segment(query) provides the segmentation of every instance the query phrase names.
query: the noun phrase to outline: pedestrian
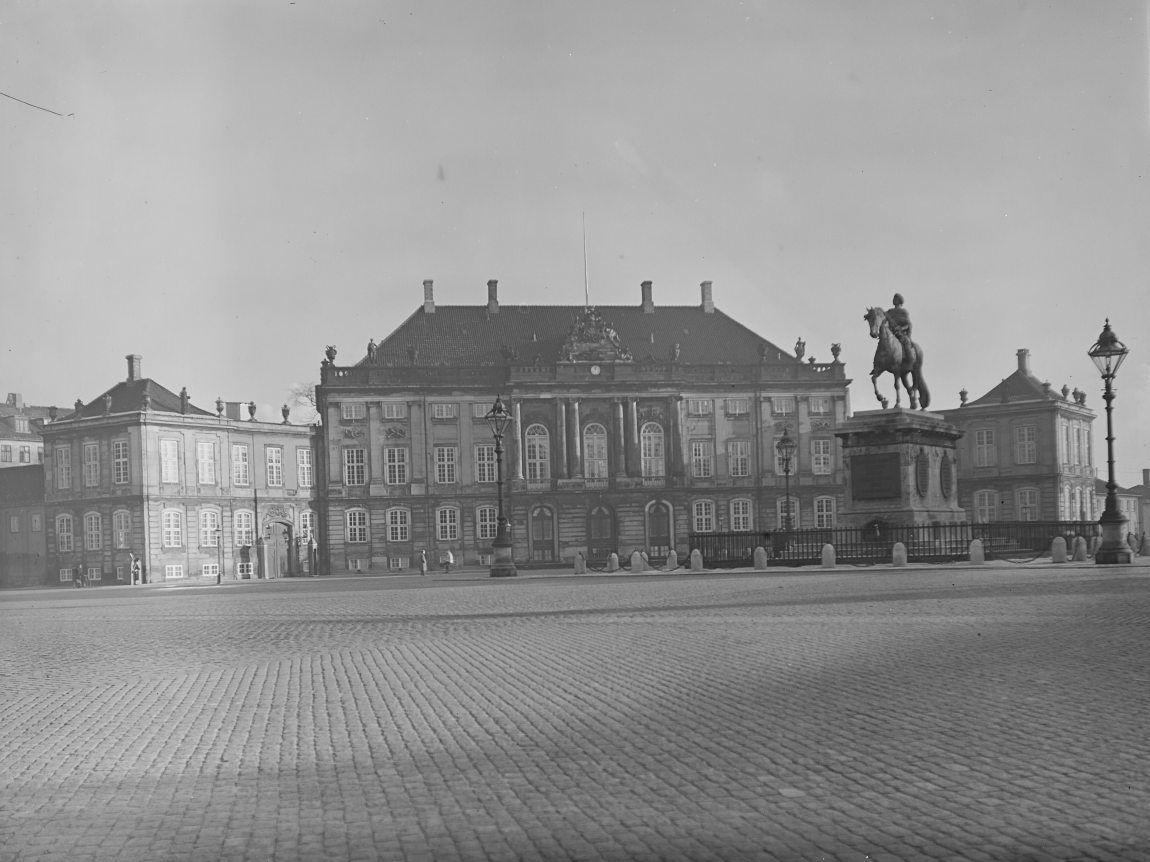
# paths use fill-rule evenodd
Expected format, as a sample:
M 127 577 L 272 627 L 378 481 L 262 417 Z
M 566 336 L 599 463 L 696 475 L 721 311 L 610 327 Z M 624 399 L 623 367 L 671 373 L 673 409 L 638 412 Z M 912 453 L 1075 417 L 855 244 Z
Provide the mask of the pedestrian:
M 131 585 L 142 584 L 142 575 L 140 558 L 136 557 L 133 554 L 130 568 L 131 574 Z
M 428 571 L 428 562 L 426 549 L 421 549 L 419 556 L 419 567 L 421 576 L 426 576 Z
M 454 564 L 454 557 L 452 552 L 449 548 L 443 556 L 444 572 L 445 574 L 449 573 L 452 565 Z

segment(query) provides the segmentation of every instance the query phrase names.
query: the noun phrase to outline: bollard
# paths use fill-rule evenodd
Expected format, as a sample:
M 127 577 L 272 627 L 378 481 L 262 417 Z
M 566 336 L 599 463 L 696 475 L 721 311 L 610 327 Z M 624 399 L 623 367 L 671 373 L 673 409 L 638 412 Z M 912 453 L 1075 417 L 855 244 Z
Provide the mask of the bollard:
M 630 569 L 632 573 L 637 573 L 645 571 L 646 569 L 644 558 L 642 554 L 637 550 L 631 554 L 630 561 Z
M 1150 556 L 1150 533 L 1143 532 L 1139 553 L 1140 556 Z
M 667 571 L 675 571 L 678 567 L 678 560 L 676 551 L 673 547 L 669 552 L 666 560 L 665 569 Z
M 612 573 L 618 571 L 620 567 L 619 562 L 619 557 L 616 552 L 612 552 L 608 557 L 606 570 Z
M 836 567 L 836 555 L 835 550 L 832 544 L 827 543 L 822 546 L 822 557 L 821 564 L 823 569 L 832 569 Z
M 896 542 L 893 547 L 892 552 L 892 562 L 895 567 L 905 566 L 907 562 L 907 553 L 906 546 L 901 542 Z
M 1074 540 L 1073 549 L 1073 554 L 1072 559 L 1076 562 L 1084 562 L 1087 558 L 1087 546 L 1086 539 L 1081 536 L 1076 536 Z
M 756 570 L 767 570 L 769 563 L 769 556 L 765 548 L 759 546 L 754 549 L 753 556 L 753 565 Z
M 969 548 L 969 559 L 971 563 L 977 564 L 981 564 L 985 562 L 985 554 L 983 544 L 980 539 L 975 539 L 971 541 Z
M 1056 536 L 1051 543 L 1051 558 L 1053 563 L 1067 563 L 1067 550 L 1065 538 L 1061 536 Z
M 700 550 L 696 548 L 690 552 L 690 570 L 693 572 L 699 572 L 703 571 L 703 559 Z

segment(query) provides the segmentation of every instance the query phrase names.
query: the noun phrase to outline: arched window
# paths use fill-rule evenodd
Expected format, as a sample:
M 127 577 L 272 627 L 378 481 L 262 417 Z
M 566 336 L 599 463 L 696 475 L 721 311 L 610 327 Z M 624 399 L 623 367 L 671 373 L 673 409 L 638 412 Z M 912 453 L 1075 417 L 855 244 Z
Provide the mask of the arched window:
M 646 422 L 642 427 L 640 432 L 642 476 L 652 478 L 663 477 L 665 473 L 664 440 L 664 433 L 660 424 L 653 422 Z
M 529 426 L 525 432 L 525 450 L 527 479 L 533 481 L 546 480 L 550 478 L 550 456 L 549 433 L 546 427 L 537 423 Z
M 85 514 L 84 519 L 84 528 L 85 550 L 100 550 L 102 547 L 102 519 L 100 514 L 96 512 L 90 512 Z
M 706 500 L 701 500 L 694 503 L 692 508 L 693 516 L 693 528 L 695 533 L 702 533 L 713 532 L 715 528 L 714 515 L 714 505 L 712 501 Z
M 730 502 L 730 527 L 732 531 L 750 531 L 752 528 L 752 504 L 750 499 L 735 499 Z
M 217 547 L 219 542 L 220 515 L 218 511 L 214 510 L 203 510 L 200 514 L 200 545 L 204 547 Z
M 497 511 L 496 507 L 490 506 L 482 506 L 477 508 L 476 513 L 476 538 L 481 541 L 490 540 L 495 540 L 497 533 Z
M 114 547 L 118 549 L 126 549 L 129 543 L 131 524 L 131 517 L 129 512 L 125 510 L 118 510 L 113 515 L 113 535 Z
M 1017 504 L 1018 519 L 1022 521 L 1034 521 L 1038 520 L 1039 503 L 1039 497 L 1038 490 L 1033 488 L 1025 488 L 1017 490 Z
M 391 542 L 406 542 L 410 540 L 410 511 L 405 508 L 397 507 L 386 510 L 387 540 Z
M 992 490 L 980 490 L 975 492 L 974 497 L 974 503 L 976 522 L 981 523 L 986 523 L 995 520 L 997 516 L 997 493 Z
M 300 513 L 299 528 L 299 533 L 300 537 L 304 542 L 309 541 L 315 537 L 316 519 L 316 512 L 307 510 Z
M 233 530 L 235 538 L 235 543 L 237 547 L 250 546 L 254 544 L 254 515 L 251 511 L 244 510 L 235 512 L 233 520 Z
M 1071 495 L 1071 489 L 1069 485 L 1063 486 L 1061 518 L 1068 520 L 1072 520 L 1076 518 L 1077 514 L 1073 509 Z
M 832 528 L 836 526 L 836 501 L 834 497 L 823 496 L 815 498 L 814 504 L 815 516 L 815 525 L 819 528 Z
M 183 522 L 182 513 L 177 510 L 164 510 L 161 517 L 162 529 L 162 546 L 167 547 L 178 547 L 183 545 Z
M 600 423 L 591 423 L 584 428 L 584 457 L 585 477 L 592 479 L 604 479 L 608 477 L 608 438 L 606 428 Z
M 457 541 L 459 537 L 459 508 L 452 506 L 444 506 L 436 509 L 437 540 L 442 541 Z
M 363 509 L 352 509 L 345 512 L 346 539 L 347 543 L 368 543 L 368 512 Z

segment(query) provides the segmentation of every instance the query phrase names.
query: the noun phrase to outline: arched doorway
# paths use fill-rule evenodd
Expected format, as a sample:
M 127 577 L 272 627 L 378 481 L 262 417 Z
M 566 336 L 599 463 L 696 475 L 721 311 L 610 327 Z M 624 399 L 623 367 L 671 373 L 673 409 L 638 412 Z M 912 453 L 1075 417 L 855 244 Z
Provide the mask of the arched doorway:
M 646 521 L 647 550 L 649 561 L 654 562 L 664 562 L 669 554 L 672 544 L 671 507 L 664 501 L 655 501 L 647 506 Z
M 264 578 L 277 578 L 288 577 L 294 574 L 294 568 L 292 562 L 292 552 L 294 547 L 292 526 L 288 522 L 272 521 L 265 524 L 264 547 Z
M 554 511 L 545 506 L 536 506 L 531 511 L 529 517 L 529 530 L 530 554 L 533 562 L 554 562 L 557 552 L 555 545 L 556 539 L 555 520 Z
M 617 550 L 617 541 L 614 516 L 610 509 L 602 505 L 592 508 L 588 515 L 587 526 L 588 561 L 596 565 L 604 565 L 609 555 Z

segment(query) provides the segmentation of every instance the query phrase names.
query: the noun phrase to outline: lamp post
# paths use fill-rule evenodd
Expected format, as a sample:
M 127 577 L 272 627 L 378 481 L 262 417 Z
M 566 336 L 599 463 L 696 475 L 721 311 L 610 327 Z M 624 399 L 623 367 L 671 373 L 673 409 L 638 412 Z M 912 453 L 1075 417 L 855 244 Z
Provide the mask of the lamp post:
M 789 430 L 785 428 L 783 434 L 776 443 L 776 450 L 782 462 L 785 479 L 785 496 L 786 506 L 784 518 L 784 530 L 789 531 L 793 528 L 791 501 L 789 493 L 789 478 L 792 464 L 792 460 L 797 448 L 797 443 L 789 434 Z
M 1114 465 L 1112 405 L 1115 395 L 1112 383 L 1129 351 L 1113 331 L 1107 318 L 1103 329 L 1094 345 L 1087 352 L 1100 372 L 1104 385 L 1103 397 L 1106 405 L 1108 474 L 1107 493 L 1104 511 L 1099 520 L 1102 533 L 1102 541 L 1095 554 L 1095 564 L 1123 564 L 1132 562 L 1132 555 L 1125 538 L 1125 527 L 1127 520 L 1118 510 L 1117 489 Z
M 502 443 L 503 436 L 512 418 L 498 395 L 492 407 L 484 417 L 491 428 L 495 444 L 495 451 L 497 462 L 497 533 L 492 545 L 492 562 L 490 568 L 490 577 L 510 577 L 518 575 L 512 556 L 512 541 L 509 534 L 509 525 L 504 513 L 502 489 L 503 479 L 502 456 L 503 452 Z
M 217 549 L 217 573 L 216 584 L 221 585 L 222 581 L 223 559 L 223 542 L 222 538 L 223 534 L 222 526 L 216 529 Z

